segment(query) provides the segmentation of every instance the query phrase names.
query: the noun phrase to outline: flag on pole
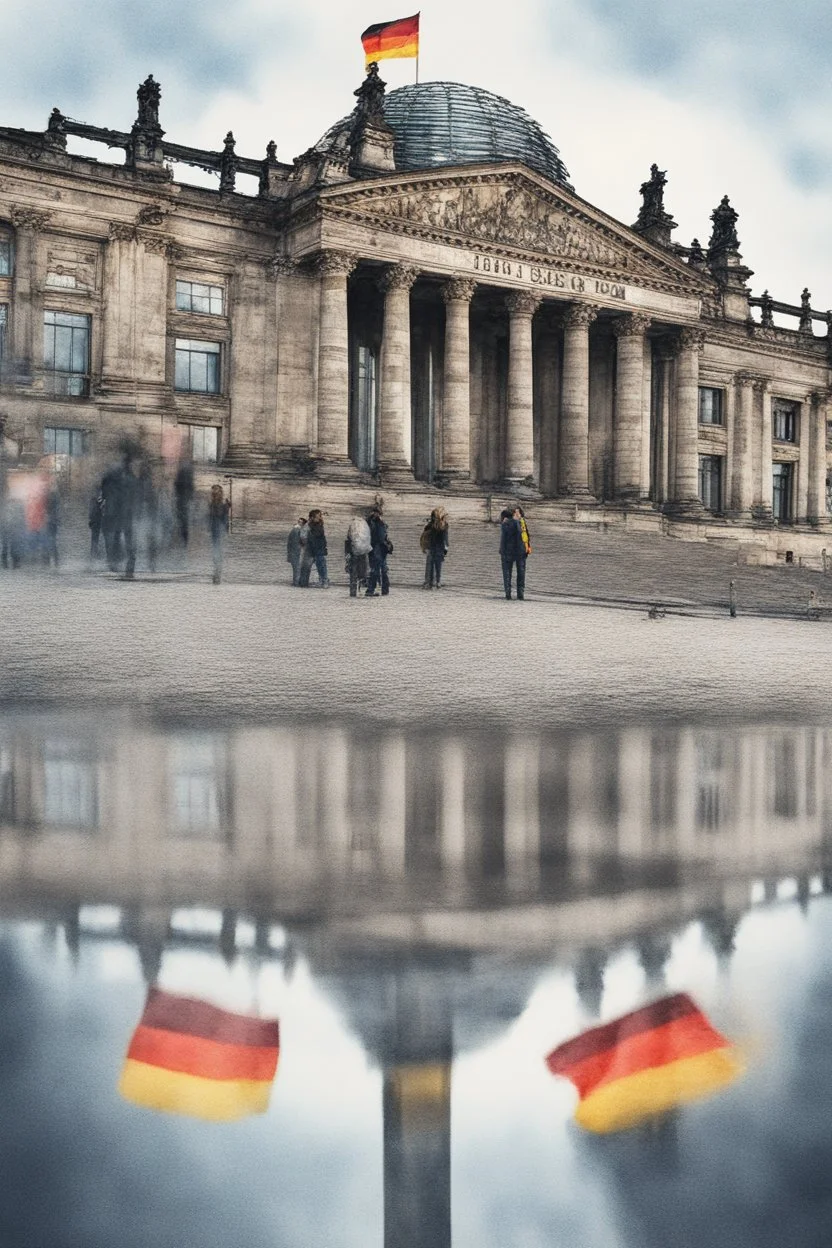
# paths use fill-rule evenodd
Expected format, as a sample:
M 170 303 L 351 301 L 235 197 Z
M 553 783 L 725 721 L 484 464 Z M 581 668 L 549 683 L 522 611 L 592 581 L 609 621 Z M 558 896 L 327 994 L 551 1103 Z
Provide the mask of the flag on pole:
M 674 994 L 585 1033 L 555 1048 L 545 1060 L 552 1074 L 564 1076 L 576 1086 L 580 1098 L 574 1119 L 590 1132 L 607 1133 L 627 1128 L 726 1086 L 742 1073 L 743 1065 L 736 1049 L 711 1024 L 687 994 Z
M 419 13 L 413 16 L 372 25 L 362 33 L 361 38 L 365 53 L 365 66 L 375 61 L 394 58 L 417 58 L 419 53 Z
M 124 1098 L 143 1107 L 215 1121 L 229 1121 L 267 1110 L 279 1055 L 279 1029 L 277 1020 L 267 1020 L 235 1014 L 203 1001 L 177 996 L 151 986 L 141 1020 L 130 1042 L 118 1089 Z

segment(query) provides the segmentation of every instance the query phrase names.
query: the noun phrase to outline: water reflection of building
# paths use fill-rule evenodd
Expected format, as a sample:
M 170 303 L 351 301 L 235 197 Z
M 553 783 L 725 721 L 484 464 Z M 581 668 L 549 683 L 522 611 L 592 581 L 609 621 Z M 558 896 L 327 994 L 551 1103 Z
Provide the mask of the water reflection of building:
M 729 878 L 739 869 L 775 875 L 813 855 L 819 863 L 832 835 L 832 731 L 816 728 L 686 729 L 504 736 L 357 734 L 340 727 L 243 727 L 230 730 L 175 729 L 106 713 L 93 719 L 32 714 L 7 721 L 0 733 L 0 879 L 5 893 L 68 889 L 90 897 L 98 889 L 123 901 L 164 891 L 180 895 L 196 888 L 217 904 L 253 904 L 261 894 L 291 914 L 365 912 L 369 898 L 377 909 L 459 908 L 544 898 L 575 899 L 600 887 L 689 884 L 699 879 Z

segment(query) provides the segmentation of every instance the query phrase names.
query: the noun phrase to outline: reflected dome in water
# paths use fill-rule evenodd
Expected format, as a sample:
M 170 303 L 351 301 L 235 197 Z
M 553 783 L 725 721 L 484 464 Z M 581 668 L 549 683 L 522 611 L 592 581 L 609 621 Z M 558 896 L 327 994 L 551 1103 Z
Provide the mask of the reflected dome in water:
M 441 167 L 485 163 L 521 162 L 550 180 L 571 189 L 567 170 L 555 145 L 539 124 L 521 107 L 487 90 L 454 82 L 428 82 L 408 85 L 392 91 L 384 97 L 384 116 L 394 133 L 394 157 L 397 170 L 415 171 Z M 318 145 L 319 149 L 329 147 L 340 133 L 351 126 L 351 118 L 342 120 L 330 129 Z

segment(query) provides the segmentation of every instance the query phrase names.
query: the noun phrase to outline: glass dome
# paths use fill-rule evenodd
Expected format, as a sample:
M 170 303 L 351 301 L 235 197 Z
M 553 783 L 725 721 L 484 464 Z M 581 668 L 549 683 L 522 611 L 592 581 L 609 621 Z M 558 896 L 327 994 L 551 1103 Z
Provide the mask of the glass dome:
M 567 171 L 554 144 L 538 124 L 520 107 L 501 97 L 483 89 L 451 82 L 428 82 L 405 86 L 392 91 L 384 98 L 384 117 L 394 132 L 394 156 L 397 169 L 404 171 L 478 163 L 521 162 L 554 182 L 571 189 Z M 332 127 L 317 146 L 328 147 L 349 128 L 351 118 L 346 118 Z

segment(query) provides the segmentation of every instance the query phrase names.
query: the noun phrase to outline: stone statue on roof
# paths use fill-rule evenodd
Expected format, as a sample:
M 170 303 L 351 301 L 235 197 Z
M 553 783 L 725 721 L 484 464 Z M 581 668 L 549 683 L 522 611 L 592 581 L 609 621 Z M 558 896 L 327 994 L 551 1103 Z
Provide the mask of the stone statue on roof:
M 731 206 L 726 194 L 711 215 L 713 226 L 711 238 L 709 244 L 709 256 L 714 256 L 727 251 L 737 251 L 739 247 L 736 225 L 738 214 Z
M 161 92 L 160 85 L 156 82 L 151 74 L 137 89 L 138 111 L 136 126 L 139 130 L 147 132 L 159 128 L 159 108 Z
M 385 125 L 383 108 L 386 84 L 380 77 L 377 62 L 371 62 L 368 68 L 366 78 L 354 93 L 357 98 L 356 113 L 356 121 L 379 125 Z

